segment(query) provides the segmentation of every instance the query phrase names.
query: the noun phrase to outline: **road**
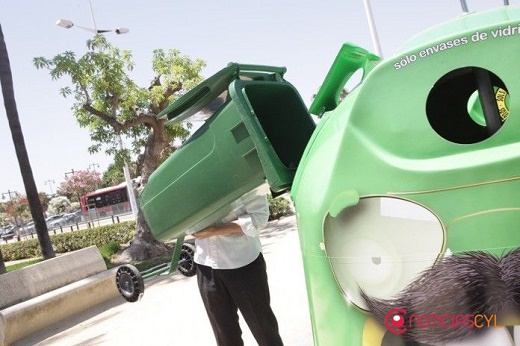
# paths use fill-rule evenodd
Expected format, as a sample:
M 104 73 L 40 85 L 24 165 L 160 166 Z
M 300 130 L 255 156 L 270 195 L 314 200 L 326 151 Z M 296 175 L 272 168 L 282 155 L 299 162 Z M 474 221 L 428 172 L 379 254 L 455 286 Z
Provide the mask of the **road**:
M 128 303 L 122 298 L 118 298 L 84 312 L 68 320 L 43 330 L 13 344 L 12 346 L 41 345 L 63 346 L 80 345 L 177 345 L 210 346 L 216 345 L 211 328 L 198 291 L 196 277 L 185 277 L 177 273 L 147 279 L 144 296 L 137 303 Z M 261 235 L 264 256 L 266 260 L 273 308 L 279 323 L 281 336 L 286 346 L 311 346 L 313 342 L 298 235 L 294 215 L 270 222 Z M 244 342 L 246 346 L 257 344 L 241 318 Z
M 135 220 L 134 213 L 126 213 L 128 214 L 123 214 L 112 217 L 99 218 L 78 223 L 74 225 L 66 226 L 62 227 L 52 228 L 48 230 L 50 235 L 69 232 L 79 230 L 87 229 L 90 227 L 97 227 L 105 225 L 133 220 Z M 7 239 L 1 238 L 1 244 L 6 244 L 13 243 L 18 241 L 16 235 L 12 238 Z M 36 239 L 36 234 L 34 233 L 31 235 L 21 235 L 20 239 L 21 241 L 29 239 Z

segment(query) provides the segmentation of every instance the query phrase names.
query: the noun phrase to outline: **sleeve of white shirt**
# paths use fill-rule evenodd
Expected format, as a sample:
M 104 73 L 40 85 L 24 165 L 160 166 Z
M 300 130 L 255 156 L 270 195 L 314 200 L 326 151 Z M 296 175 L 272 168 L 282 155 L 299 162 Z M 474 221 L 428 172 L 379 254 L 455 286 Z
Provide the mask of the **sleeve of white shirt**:
M 246 195 L 241 199 L 247 214 L 238 216 L 238 220 L 236 222 L 241 228 L 244 234 L 251 237 L 255 237 L 259 235 L 260 230 L 264 228 L 267 224 L 269 216 L 269 206 L 265 195 L 250 194 L 252 195 Z

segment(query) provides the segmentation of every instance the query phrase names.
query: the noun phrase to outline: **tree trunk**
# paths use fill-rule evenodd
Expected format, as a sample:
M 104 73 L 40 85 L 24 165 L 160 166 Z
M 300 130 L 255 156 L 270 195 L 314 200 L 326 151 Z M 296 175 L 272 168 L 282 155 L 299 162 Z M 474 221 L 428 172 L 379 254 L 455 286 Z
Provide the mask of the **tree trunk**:
M 13 81 L 7 49 L 4 38 L 2 29 L 0 24 L 0 82 L 7 116 L 22 176 L 32 217 L 34 221 L 42 253 L 44 259 L 55 257 L 55 255 L 45 221 L 42 208 L 27 152 L 15 101 Z
M 5 264 L 3 258 L 1 250 L 0 251 L 0 275 L 5 273 L 7 272 Z
M 144 151 L 142 158 L 141 181 L 143 186 L 147 184 L 149 176 L 157 169 L 163 153 L 166 148 L 169 147 L 169 140 L 165 131 L 164 128 L 166 121 L 163 119 L 157 119 L 151 128 L 151 132 L 148 136 Z
M 117 256 L 115 262 L 120 263 L 127 263 L 133 261 L 141 261 L 153 258 L 164 256 L 169 254 L 169 249 L 165 244 L 158 241 L 154 238 L 142 212 L 141 208 L 138 206 L 136 225 L 136 233 L 133 240 L 131 241 L 130 246 L 123 250 L 123 252 Z
M 136 225 L 136 232 L 134 238 L 131 242 L 130 246 L 127 248 L 117 257 L 116 262 L 126 263 L 133 260 L 140 261 L 161 256 L 165 256 L 169 253 L 169 249 L 165 245 L 154 238 L 150 228 L 146 221 L 138 203 L 138 207 Z M 141 184 L 144 186 L 147 182 L 150 175 L 158 166 L 162 152 L 169 144 L 168 139 L 164 130 L 164 120 L 158 120 L 149 134 L 143 155 L 143 165 L 141 173 Z

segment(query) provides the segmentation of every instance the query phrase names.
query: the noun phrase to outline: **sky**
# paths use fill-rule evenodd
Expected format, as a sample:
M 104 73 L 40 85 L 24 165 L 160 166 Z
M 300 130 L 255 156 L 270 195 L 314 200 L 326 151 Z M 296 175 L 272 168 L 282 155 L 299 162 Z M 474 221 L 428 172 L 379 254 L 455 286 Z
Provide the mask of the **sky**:
M 65 29 L 54 25 L 58 19 L 68 19 L 80 26 L 93 28 L 92 16 L 98 29 L 130 28 L 126 35 L 106 34 L 109 41 L 115 46 L 132 52 L 136 64 L 132 76 L 139 85 L 147 87 L 153 78 L 151 64 L 153 50 L 159 48 L 167 50 L 175 48 L 194 59 L 203 59 L 207 65 L 201 74 L 207 78 L 231 62 L 288 67 L 285 78 L 295 86 L 308 107 L 342 44 L 349 42 L 375 52 L 363 0 L 287 0 L 283 1 L 267 0 L 199 0 L 187 1 L 159 0 L 138 1 L 110 0 L 90 0 L 91 12 L 88 0 L 0 0 L 0 21 L 7 47 L 13 76 L 16 104 L 35 181 L 39 192 L 55 193 L 66 173 L 91 168 L 104 172 L 113 159 L 102 153 L 91 156 L 87 149 L 91 144 L 88 131 L 78 126 L 71 111 L 73 101 L 58 95 L 59 88 L 70 84 L 68 80 L 53 81 L 47 72 L 34 67 L 32 58 L 40 56 L 51 58 L 66 51 L 73 51 L 80 57 L 86 50 L 86 41 L 92 37 L 91 33 L 76 27 Z M 460 0 L 370 0 L 370 5 L 383 57 L 388 59 L 409 39 L 432 26 L 463 15 Z M 0 97 L 0 198 L 9 199 L 9 192 L 25 193 L 24 187 L 1 95 Z M 479 11 L 503 5 L 500 0 L 466 0 L 470 11 Z

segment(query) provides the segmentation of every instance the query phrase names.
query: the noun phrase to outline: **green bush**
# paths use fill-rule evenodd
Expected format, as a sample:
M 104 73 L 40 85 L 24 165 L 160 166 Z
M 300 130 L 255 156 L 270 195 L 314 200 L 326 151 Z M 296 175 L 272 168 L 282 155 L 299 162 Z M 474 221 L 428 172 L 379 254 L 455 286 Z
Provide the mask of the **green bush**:
M 268 199 L 270 214 L 269 220 L 275 220 L 287 215 L 292 214 L 293 210 L 291 206 L 291 202 L 285 198 L 281 196 L 274 198 L 270 195 L 268 195 Z
M 120 223 L 82 230 L 58 234 L 50 236 L 55 253 L 65 253 L 78 250 L 89 246 L 96 245 L 100 250 L 106 261 L 109 261 L 111 256 L 119 250 L 120 244 L 127 243 L 133 238 L 135 231 L 135 221 L 129 221 Z M 37 239 L 30 239 L 24 241 L 1 245 L 0 250 L 2 251 L 3 259 L 6 262 L 17 260 L 42 257 L 40 246 Z M 269 208 L 270 212 L 270 220 L 278 219 L 283 216 L 291 214 L 293 211 L 291 202 L 282 196 L 274 198 L 270 195 L 268 195 Z
M 37 239 L 31 239 L 25 241 L 7 244 L 0 247 L 0 249 L 2 252 L 3 259 L 5 262 L 22 259 L 42 257 L 40 247 Z
M 51 235 L 51 242 L 56 253 L 64 253 L 77 250 L 95 245 L 99 248 L 112 243 L 120 244 L 128 242 L 133 238 L 135 231 L 135 221 L 129 221 L 120 223 L 82 230 L 53 235 Z M 37 238 L 3 245 L 0 248 L 5 262 L 30 258 L 42 257 L 40 246 Z

